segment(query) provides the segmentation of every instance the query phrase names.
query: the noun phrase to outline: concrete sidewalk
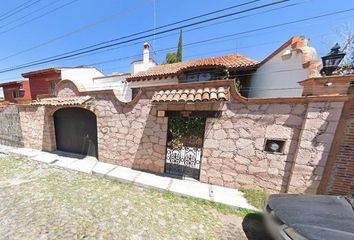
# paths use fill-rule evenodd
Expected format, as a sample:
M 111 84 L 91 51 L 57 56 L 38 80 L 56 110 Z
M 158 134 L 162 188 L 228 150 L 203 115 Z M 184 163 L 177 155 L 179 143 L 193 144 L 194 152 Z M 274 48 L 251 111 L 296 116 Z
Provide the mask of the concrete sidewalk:
M 239 208 L 251 209 L 255 209 L 252 205 L 248 204 L 246 199 L 243 197 L 243 193 L 235 189 L 228 188 L 199 182 L 191 180 L 184 180 L 153 174 L 111 164 L 100 162 L 95 158 L 91 157 L 57 151 L 50 153 L 28 148 L 18 148 L 0 145 L 0 154 L 16 154 L 28 157 L 36 161 L 71 170 L 92 174 L 97 174 L 109 178 L 138 185 L 157 189 L 165 191 L 169 191 L 181 195 L 188 196 L 215 202 Z

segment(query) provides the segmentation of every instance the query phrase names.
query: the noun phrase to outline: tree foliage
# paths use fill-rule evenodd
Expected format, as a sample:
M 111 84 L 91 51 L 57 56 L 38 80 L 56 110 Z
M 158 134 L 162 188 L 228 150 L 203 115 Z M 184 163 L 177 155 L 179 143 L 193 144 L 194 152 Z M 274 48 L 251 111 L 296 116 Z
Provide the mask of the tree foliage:
M 177 52 L 171 52 L 166 54 L 166 56 L 165 60 L 163 64 L 166 64 L 177 63 L 182 61 L 183 50 L 182 35 L 182 31 L 181 29 L 179 37 L 178 46 Z
M 183 43 L 182 40 L 183 42 L 182 37 L 182 30 L 180 30 L 178 45 L 178 47 L 176 57 L 178 62 L 182 62 Z
M 168 146 L 174 148 L 179 147 L 185 145 L 191 146 L 196 145 L 202 145 L 204 133 L 205 123 L 205 117 L 193 116 L 186 117 L 180 116 L 174 116 L 169 119 L 168 136 Z
M 177 54 L 175 52 L 171 52 L 166 54 L 166 58 L 164 64 L 169 64 L 178 62 L 177 59 Z

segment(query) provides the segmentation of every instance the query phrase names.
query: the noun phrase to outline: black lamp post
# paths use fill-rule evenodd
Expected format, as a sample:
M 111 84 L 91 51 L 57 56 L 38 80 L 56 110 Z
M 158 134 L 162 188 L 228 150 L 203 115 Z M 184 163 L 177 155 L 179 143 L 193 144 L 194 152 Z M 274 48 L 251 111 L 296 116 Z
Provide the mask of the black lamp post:
M 345 53 L 339 50 L 340 48 L 339 44 L 337 42 L 331 49 L 330 53 L 322 57 L 323 68 L 321 70 L 321 74 L 327 76 L 332 75 L 332 74 L 338 67 L 342 59 L 344 58 L 345 54 Z

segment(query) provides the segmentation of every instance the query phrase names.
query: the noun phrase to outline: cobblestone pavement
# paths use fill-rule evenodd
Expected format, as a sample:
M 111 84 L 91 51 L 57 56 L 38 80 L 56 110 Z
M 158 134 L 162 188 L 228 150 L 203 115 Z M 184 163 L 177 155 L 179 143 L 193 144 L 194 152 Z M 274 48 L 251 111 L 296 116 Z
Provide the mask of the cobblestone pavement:
M 147 189 L 99 177 L 56 168 L 23 158 L 12 156 L 1 156 L 0 161 L 0 239 L 140 239 L 247 239 L 242 229 L 242 218 L 234 214 L 222 213 L 211 205 L 190 199 L 177 196 L 170 193 Z

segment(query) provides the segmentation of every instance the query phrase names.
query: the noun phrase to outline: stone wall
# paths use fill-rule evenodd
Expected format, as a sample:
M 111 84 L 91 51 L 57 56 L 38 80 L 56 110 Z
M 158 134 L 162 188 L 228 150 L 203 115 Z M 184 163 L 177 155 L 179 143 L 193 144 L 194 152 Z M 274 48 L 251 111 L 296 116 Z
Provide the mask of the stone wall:
M 39 107 L 24 105 L 20 106 L 19 105 L 20 122 L 21 122 L 23 138 L 24 147 L 32 148 L 36 149 L 45 150 L 52 150 L 46 146 L 51 142 L 48 134 L 44 134 L 47 132 L 47 127 L 44 120 L 45 118 L 45 107 Z
M 222 106 L 222 113 L 219 118 L 207 118 L 201 166 L 201 181 L 234 188 L 243 187 L 264 189 L 271 192 L 315 193 L 322 176 L 323 170 L 343 106 L 343 102 L 312 102 L 301 98 L 287 102 L 283 99 L 262 101 L 254 100 L 247 103 L 233 96 L 230 101 L 215 106 Z M 73 105 L 93 111 L 97 118 L 98 152 L 100 161 L 162 174 L 164 170 L 168 120 L 167 117 L 157 117 L 157 110 L 161 110 L 161 106 L 152 104 L 151 99 L 155 90 L 151 89 L 143 91 L 130 103 L 121 102 L 113 91 L 100 91 L 85 93 L 79 92 L 75 85 L 67 80 L 57 91 L 57 96 L 68 97 L 82 96 L 89 93 L 92 99 L 80 105 Z M 19 113 L 23 136 L 23 146 L 49 151 L 56 150 L 54 123 L 53 115 L 57 109 L 71 106 L 19 106 Z M 271 153 L 264 150 L 266 139 L 286 141 L 282 153 Z M 201 109 L 197 103 L 184 106 Z M 181 110 L 184 104 L 175 104 L 176 108 Z M 202 110 L 209 110 L 206 104 Z M 166 112 L 172 104 L 167 104 Z
M 1 108 L 0 109 L 0 144 L 8 145 L 9 146 L 22 147 L 23 145 L 23 137 L 22 130 L 20 122 L 20 117 L 17 106 L 13 105 L 8 105 L 8 106 Z
M 106 92 L 102 93 L 98 92 L 93 94 L 94 99 L 80 106 L 73 107 L 81 107 L 90 110 L 96 115 L 97 119 L 98 154 L 99 160 L 110 163 L 117 164 L 122 166 L 160 173 L 164 172 L 165 149 L 167 134 L 167 118 L 157 118 L 156 113 L 156 109 L 151 106 L 150 100 L 152 96 L 152 92 L 142 95 L 137 103 L 129 104 L 119 102 L 113 92 Z M 51 151 L 56 150 L 54 121 L 53 116 L 56 110 L 67 106 L 24 106 L 20 108 L 21 122 L 23 127 L 24 141 L 26 147 Z M 74 85 L 66 83 L 61 85 L 58 95 L 68 97 L 73 97 L 78 93 Z
M 225 106 L 221 117 L 207 119 L 201 174 L 201 181 L 229 187 L 246 187 L 264 189 L 275 192 L 284 192 L 287 186 L 301 127 L 306 109 L 306 106 L 301 104 L 269 104 L 249 105 L 247 106 L 236 101 L 232 101 Z M 266 139 L 279 139 L 286 140 L 283 153 L 279 154 L 275 154 L 264 151 L 264 146 Z
M 157 118 L 156 113 L 156 109 L 152 108 L 150 101 L 152 92 L 142 95 L 138 103 L 131 105 L 127 105 L 117 102 L 114 95 L 100 94 L 95 96 L 95 100 L 91 103 L 93 106 L 93 112 L 95 112 L 97 117 L 98 133 L 98 147 L 100 159 L 104 161 L 120 165 L 149 171 L 162 173 L 164 169 L 165 149 L 167 134 L 167 118 Z
M 291 179 L 288 191 L 290 193 L 296 193 L 300 192 L 314 194 L 316 193 L 322 177 L 324 169 L 327 163 L 328 156 L 341 114 L 343 107 L 343 102 L 319 102 L 317 103 L 309 103 L 300 135 L 300 141 L 298 147 L 294 165 L 292 171 Z

